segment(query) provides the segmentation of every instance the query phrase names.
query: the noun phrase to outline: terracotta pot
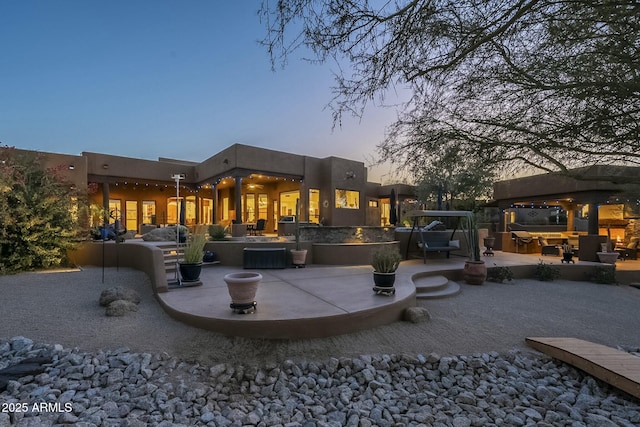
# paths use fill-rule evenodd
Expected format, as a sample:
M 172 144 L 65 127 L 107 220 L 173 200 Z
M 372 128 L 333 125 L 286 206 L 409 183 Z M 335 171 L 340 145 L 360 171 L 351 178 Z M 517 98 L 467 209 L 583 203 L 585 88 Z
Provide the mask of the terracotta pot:
M 242 272 L 238 273 L 230 273 L 225 275 L 224 279 L 227 284 L 229 294 L 233 304 L 250 304 L 254 302 L 258 287 L 258 286 L 263 276 L 259 273 L 251 272 Z
M 395 282 L 396 272 L 390 273 L 382 273 L 373 271 L 374 284 L 378 287 L 387 287 L 392 288 Z
M 200 277 L 202 266 L 202 262 L 198 263 L 179 263 L 179 267 L 180 275 L 183 281 L 187 282 L 191 282 L 198 281 Z
M 476 285 L 482 285 L 486 281 L 487 275 L 487 269 L 484 261 L 466 261 L 463 272 L 463 277 L 465 281 L 469 284 Z
M 293 250 L 292 248 L 291 252 L 292 256 L 292 263 L 295 265 L 302 265 L 306 264 L 306 259 L 307 251 L 306 249 L 298 250 Z

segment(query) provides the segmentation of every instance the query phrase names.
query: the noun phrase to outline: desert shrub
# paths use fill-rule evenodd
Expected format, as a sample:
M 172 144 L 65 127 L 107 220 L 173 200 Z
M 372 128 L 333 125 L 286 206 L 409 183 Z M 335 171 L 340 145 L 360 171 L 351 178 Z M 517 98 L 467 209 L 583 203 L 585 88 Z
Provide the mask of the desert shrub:
M 208 226 L 208 233 L 211 240 L 224 240 L 226 235 L 226 228 L 219 224 L 213 224 Z
M 559 268 L 553 266 L 545 263 L 541 260 L 536 266 L 534 273 L 534 277 L 538 280 L 543 281 L 552 281 L 560 277 L 560 272 Z
M 591 281 L 600 284 L 617 284 L 616 275 L 616 270 L 615 265 L 611 266 L 596 266 L 593 273 L 591 277 Z
M 503 283 L 505 280 L 509 282 L 513 280 L 514 276 L 513 272 L 509 267 L 503 266 L 496 266 L 487 269 L 487 280 L 499 283 Z
M 55 169 L 45 169 L 37 154 L 19 152 L 9 147 L 0 147 L 0 272 L 7 273 L 54 267 L 66 263 L 66 251 L 76 243 L 78 234 L 78 225 L 73 213 L 77 208 L 77 199 L 73 187 L 62 179 Z

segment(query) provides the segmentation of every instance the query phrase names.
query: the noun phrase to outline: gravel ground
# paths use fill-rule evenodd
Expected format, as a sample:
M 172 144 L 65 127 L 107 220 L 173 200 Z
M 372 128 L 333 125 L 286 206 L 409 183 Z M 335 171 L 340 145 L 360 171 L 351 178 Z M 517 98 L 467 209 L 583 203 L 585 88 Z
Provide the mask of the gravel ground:
M 210 364 L 221 363 L 279 363 L 285 360 L 325 360 L 332 357 L 353 357 L 365 354 L 427 354 L 454 355 L 496 351 L 501 352 L 525 348 L 524 338 L 528 336 L 571 336 L 608 345 L 640 346 L 640 317 L 636 314 L 640 303 L 640 290 L 630 287 L 565 281 L 543 282 L 519 279 L 510 284 L 488 283 L 479 287 L 464 285 L 462 293 L 454 298 L 418 302 L 431 313 L 431 321 L 419 324 L 400 322 L 357 333 L 328 338 L 297 340 L 266 340 L 226 337 L 177 322 L 164 313 L 154 298 L 149 281 L 144 273 L 129 269 L 106 269 L 103 284 L 101 268 L 88 267 L 78 271 L 31 273 L 0 277 L 0 314 L 0 337 L 24 336 L 38 342 L 57 344 L 89 352 L 124 347 L 136 352 L 165 353 L 185 361 Z M 125 286 L 137 290 L 142 298 L 138 312 L 122 317 L 107 317 L 98 302 L 101 291 L 111 286 Z

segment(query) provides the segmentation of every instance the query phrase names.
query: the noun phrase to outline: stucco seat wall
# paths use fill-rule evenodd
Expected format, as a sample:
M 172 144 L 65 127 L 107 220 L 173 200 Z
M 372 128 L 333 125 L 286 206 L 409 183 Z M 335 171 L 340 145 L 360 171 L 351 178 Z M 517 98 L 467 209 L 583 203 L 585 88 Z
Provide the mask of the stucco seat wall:
M 104 267 L 113 267 L 117 266 L 133 268 L 145 272 L 151 281 L 152 288 L 155 293 L 168 292 L 168 287 L 163 255 L 162 250 L 155 245 L 137 241 L 127 242 L 122 243 L 108 242 L 87 242 L 80 245 L 74 250 L 69 252 L 69 257 L 72 262 L 77 265 L 89 265 L 102 266 L 104 261 Z
M 312 245 L 313 249 L 313 256 L 314 264 L 329 265 L 370 265 L 372 258 L 373 252 L 383 246 L 392 246 L 400 250 L 399 242 L 395 241 L 390 242 L 368 243 L 315 243 Z

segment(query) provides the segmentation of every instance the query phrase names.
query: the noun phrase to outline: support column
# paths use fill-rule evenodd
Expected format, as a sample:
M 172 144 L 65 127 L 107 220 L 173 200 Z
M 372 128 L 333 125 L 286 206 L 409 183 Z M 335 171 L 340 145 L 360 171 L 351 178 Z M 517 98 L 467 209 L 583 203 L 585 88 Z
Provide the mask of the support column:
M 195 196 L 195 224 L 200 226 L 201 222 L 201 210 L 202 208 L 199 193 L 200 192 L 196 191 Z
M 109 212 L 109 202 L 110 196 L 109 183 L 105 181 L 102 185 L 103 189 L 103 205 L 104 211 L 102 221 L 103 219 L 103 224 L 108 224 Z
M 589 203 L 588 206 L 589 206 L 588 229 L 588 235 L 599 235 L 599 226 L 598 203 Z
M 567 224 L 566 231 L 571 232 L 575 231 L 575 204 L 571 203 L 560 203 L 560 207 L 566 211 L 567 220 Z
M 211 188 L 212 192 L 212 204 L 211 209 L 212 211 L 211 216 L 212 220 L 212 224 L 216 224 L 218 222 L 217 220 L 217 216 L 218 216 L 216 211 L 217 207 L 218 194 L 217 193 L 217 185 L 213 184 Z
M 237 176 L 239 177 L 235 177 L 235 186 L 234 190 L 235 204 L 235 217 L 234 222 L 231 226 L 232 232 L 232 237 L 238 237 L 245 236 L 247 231 L 246 229 L 246 225 L 242 224 L 242 177 Z
M 235 221 L 238 225 L 242 223 L 242 177 L 237 176 L 235 179 L 234 197 L 235 199 L 235 212 L 236 214 Z

